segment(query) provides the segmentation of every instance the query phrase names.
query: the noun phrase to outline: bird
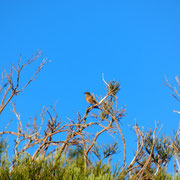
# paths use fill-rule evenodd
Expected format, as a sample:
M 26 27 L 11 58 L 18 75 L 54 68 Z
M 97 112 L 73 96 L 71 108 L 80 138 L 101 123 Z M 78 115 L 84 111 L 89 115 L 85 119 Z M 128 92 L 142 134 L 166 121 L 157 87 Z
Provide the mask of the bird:
M 98 104 L 98 103 L 94 97 L 94 96 L 89 93 L 91 92 L 85 92 L 84 95 L 85 93 L 85 98 L 87 102 L 93 105 L 94 104 Z

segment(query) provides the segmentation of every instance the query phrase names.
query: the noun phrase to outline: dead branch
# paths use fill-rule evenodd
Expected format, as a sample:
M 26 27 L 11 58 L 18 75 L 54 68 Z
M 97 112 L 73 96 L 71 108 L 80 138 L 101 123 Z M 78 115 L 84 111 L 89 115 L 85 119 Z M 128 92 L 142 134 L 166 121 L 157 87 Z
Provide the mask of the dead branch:
M 4 109 L 13 97 L 23 91 L 31 82 L 35 80 L 38 74 L 42 69 L 47 62 L 48 62 L 47 59 L 43 59 L 42 61 L 35 72 L 30 79 L 26 82 L 24 86 L 20 87 L 20 82 L 22 70 L 27 66 L 31 64 L 41 56 L 41 51 L 36 51 L 32 56 L 31 58 L 26 61 L 23 65 L 20 65 L 22 57 L 21 55 L 18 62 L 18 66 L 12 65 L 11 68 L 10 73 L 7 73 L 4 69 L 5 77 L 3 74 L 0 83 L 0 95 L 4 90 L 4 94 L 1 101 L 0 108 L 0 115 Z M 15 71 L 16 75 L 13 74 Z M 4 81 L 8 81 L 6 82 L 3 84 Z

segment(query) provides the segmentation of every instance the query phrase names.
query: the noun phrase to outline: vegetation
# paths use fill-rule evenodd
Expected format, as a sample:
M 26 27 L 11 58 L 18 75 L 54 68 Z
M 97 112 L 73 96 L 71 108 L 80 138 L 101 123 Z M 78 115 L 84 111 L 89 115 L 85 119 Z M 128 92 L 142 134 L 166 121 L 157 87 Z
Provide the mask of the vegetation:
M 103 78 L 106 88 L 106 95 L 98 100 L 98 103 L 87 108 L 82 116 L 79 112 L 76 120 L 70 120 L 66 123 L 59 118 L 55 107 L 43 108 L 41 115 L 41 123 L 37 123 L 36 117 L 24 127 L 22 124 L 20 115 L 16 110 L 16 102 L 12 103 L 13 111 L 17 118 L 18 122 L 17 131 L 8 130 L 8 124 L 0 133 L 1 137 L 0 146 L 0 179 L 51 179 L 60 179 L 64 180 L 71 179 L 75 180 L 94 179 L 98 180 L 107 179 L 111 180 L 118 179 L 179 179 L 180 165 L 179 159 L 180 155 L 180 128 L 177 130 L 172 138 L 159 135 L 160 130 L 157 126 L 152 130 L 145 131 L 135 123 L 133 127 L 137 143 L 136 151 L 131 162 L 127 164 L 126 144 L 126 140 L 121 129 L 120 122 L 125 115 L 125 107 L 118 108 L 117 103 L 117 94 L 120 89 L 119 83 L 111 80 L 108 84 Z M 47 62 L 47 59 L 43 59 L 35 72 L 29 80 L 25 82 L 24 86 L 20 86 L 22 71 L 40 58 L 41 52 L 36 52 L 31 58 L 21 65 L 21 56 L 16 67 L 13 64 L 9 73 L 4 70 L 0 84 L 0 96 L 1 100 L 0 107 L 0 115 L 4 112 L 6 107 L 12 100 L 16 96 L 23 92 L 37 76 Z M 118 153 L 119 147 L 118 136 L 120 136 L 123 147 L 123 160 L 112 168 L 111 160 L 114 154 Z M 8 155 L 7 143 L 5 138 L 7 135 L 15 137 L 14 148 L 13 146 L 14 154 L 12 160 Z M 107 145 L 99 144 L 99 138 L 104 135 L 112 137 L 112 143 Z M 180 95 L 175 87 L 174 89 L 166 79 L 166 84 L 173 92 L 173 96 L 179 101 Z M 174 160 L 174 172 L 170 174 L 167 169 L 170 160 Z M 177 86 L 180 85 L 178 77 L 176 77 Z M 27 153 L 30 148 L 32 153 Z M 97 110 L 93 111 L 95 107 Z

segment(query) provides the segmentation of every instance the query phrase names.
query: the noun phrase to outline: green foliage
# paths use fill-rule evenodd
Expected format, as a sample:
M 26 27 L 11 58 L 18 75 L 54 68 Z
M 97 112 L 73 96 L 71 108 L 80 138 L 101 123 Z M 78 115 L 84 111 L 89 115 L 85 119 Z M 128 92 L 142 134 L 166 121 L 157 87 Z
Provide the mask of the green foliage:
M 113 179 L 113 174 L 112 176 L 110 165 L 98 163 L 92 168 L 89 168 L 85 171 L 84 165 L 80 167 L 78 163 L 84 164 L 80 161 L 84 161 L 79 157 L 80 159 L 74 161 L 70 161 L 60 160 L 56 166 L 55 170 L 51 170 L 53 163 L 52 165 L 53 160 L 48 160 L 44 158 L 40 158 L 36 161 L 32 161 L 30 156 L 26 155 L 28 156 L 20 157 L 17 161 L 17 162 L 14 166 L 10 167 L 10 164 L 7 158 L 0 167 L 0 179 L 7 179 L 20 180 L 18 179 L 25 180 L 30 179 L 39 180 L 50 179 L 54 180 L 58 179 L 67 180 L 74 180 L 95 179 Z
M 107 92 L 111 94 L 113 96 L 115 96 L 120 89 L 120 84 L 114 81 L 110 81 L 108 86 L 107 87 Z
M 165 169 L 162 168 L 160 171 L 158 171 L 157 175 L 155 177 L 156 180 L 163 180 L 161 179 L 171 180 L 172 179 L 172 175 L 167 173 Z
M 127 174 L 126 171 L 121 168 L 118 163 L 113 170 L 110 163 L 104 163 L 100 160 L 93 165 L 89 166 L 86 170 L 83 164 L 84 160 L 81 156 L 70 156 L 71 160 L 64 158 L 58 161 L 54 169 L 52 170 L 54 160 L 53 158 L 49 159 L 39 157 L 36 161 L 32 161 L 30 155 L 26 154 L 26 155 L 19 157 L 15 164 L 11 166 L 11 164 L 7 157 L 2 157 L 1 161 L 0 172 L 0 180 L 26 180 L 30 179 L 37 180 L 51 180 L 49 179 L 56 180 L 58 179 L 63 180 L 87 180 L 85 179 L 94 180 L 100 180 L 104 179 L 111 180 L 118 179 L 116 180 L 127 179 L 134 179 L 137 174 Z M 168 180 L 172 179 L 172 175 L 166 172 L 166 168 L 161 168 L 155 176 L 155 174 L 151 174 L 147 171 L 144 172 L 143 177 L 145 179 L 149 177 L 156 180 L 166 179 Z M 173 179 L 179 179 L 179 175 L 175 175 Z M 77 151 L 75 148 L 74 152 L 71 149 L 71 154 Z
M 5 140 L 3 140 L 0 136 L 0 162 L 3 154 L 3 153 L 5 150 L 7 146 L 7 144 Z
M 100 111 L 100 117 L 102 121 L 107 120 L 109 119 L 107 118 L 114 116 L 114 118 L 115 118 L 119 121 L 124 115 L 125 117 L 124 113 L 125 111 L 124 107 L 123 109 L 116 110 L 117 108 L 117 98 L 116 96 L 120 89 L 120 85 L 119 83 L 114 81 L 110 81 L 106 88 L 108 89 L 106 89 L 108 97 L 109 98 L 107 98 L 103 101 L 101 105 L 102 105 Z
M 58 179 L 67 180 L 74 180 L 95 179 L 113 179 L 112 173 L 111 172 L 110 165 L 102 164 L 98 163 L 92 168 L 88 168 L 86 172 L 83 166 L 80 167 L 79 164 L 83 164 L 83 160 L 79 156 L 79 159 L 74 160 L 70 161 L 60 160 L 53 171 L 51 169 L 53 165 L 53 159 L 49 160 L 48 160 L 44 158 L 40 158 L 36 161 L 32 161 L 30 156 L 26 155 L 23 157 L 19 157 L 15 164 L 12 167 L 8 159 L 4 159 L 3 162 L 0 167 L 0 180 L 2 179 L 4 180 L 8 179 L 19 180 L 19 179 L 24 180 L 30 179 L 39 180 L 50 179 L 54 180 Z
M 172 149 L 170 145 L 171 145 L 171 139 L 169 137 L 165 137 L 161 136 L 160 138 L 156 137 L 154 146 L 154 150 L 152 154 L 152 157 L 155 163 L 157 163 L 163 166 L 166 166 L 168 164 L 172 157 Z M 148 154 L 150 154 L 153 146 L 153 134 L 151 130 L 146 134 L 145 146 L 145 150 L 146 150 Z

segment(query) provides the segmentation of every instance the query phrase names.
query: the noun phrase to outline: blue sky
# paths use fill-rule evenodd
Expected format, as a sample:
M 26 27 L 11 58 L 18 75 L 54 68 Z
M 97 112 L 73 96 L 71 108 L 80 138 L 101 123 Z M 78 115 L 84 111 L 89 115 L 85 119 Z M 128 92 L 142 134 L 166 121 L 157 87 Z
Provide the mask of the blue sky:
M 177 129 L 179 122 L 179 115 L 172 112 L 174 109 L 179 110 L 179 104 L 170 95 L 170 91 L 164 86 L 165 74 L 173 83 L 175 75 L 179 75 L 180 59 L 180 2 L 176 0 L 172 1 L 163 1 L 159 0 L 145 1 L 141 0 L 137 1 L 121 1 L 115 0 L 111 1 L 101 0 L 71 1 L 73 0 L 59 1 L 36 0 L 26 1 L 19 0 L 13 1 L 11 0 L 5 1 L 0 0 L 0 69 L 4 68 L 8 69 L 11 63 L 16 64 L 21 52 L 24 62 L 37 49 L 43 50 L 43 55 L 52 61 L 43 70 L 36 81 L 31 84 L 20 96 L 16 97 L 17 105 L 17 109 L 22 115 L 24 122 L 28 122 L 28 117 L 32 117 L 41 112 L 43 106 L 48 106 L 53 105 L 57 102 L 57 110 L 61 118 L 65 120 L 67 116 L 72 119 L 76 117 L 77 112 L 83 113 L 88 105 L 85 101 L 83 92 L 88 91 L 93 93 L 97 96 L 105 95 L 104 86 L 102 79 L 102 72 L 104 74 L 106 81 L 115 80 L 121 83 L 121 89 L 118 95 L 120 107 L 126 105 L 127 116 L 122 121 L 122 129 L 127 140 L 127 146 L 131 149 L 135 149 L 133 136 L 133 132 L 130 126 L 134 124 L 135 119 L 140 126 L 144 126 L 146 129 L 154 127 L 156 121 L 163 125 L 161 132 L 166 135 L 172 135 L 173 129 Z M 4 125 L 10 118 L 11 114 L 3 113 L 0 118 Z M 26 71 L 24 76 L 29 77 L 32 73 L 32 69 Z M 10 104 L 7 109 L 11 108 Z

